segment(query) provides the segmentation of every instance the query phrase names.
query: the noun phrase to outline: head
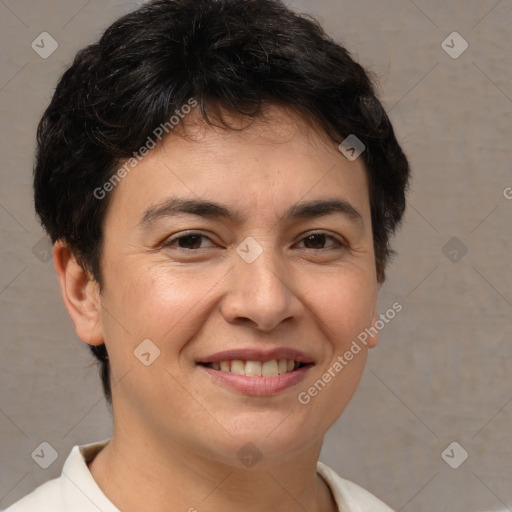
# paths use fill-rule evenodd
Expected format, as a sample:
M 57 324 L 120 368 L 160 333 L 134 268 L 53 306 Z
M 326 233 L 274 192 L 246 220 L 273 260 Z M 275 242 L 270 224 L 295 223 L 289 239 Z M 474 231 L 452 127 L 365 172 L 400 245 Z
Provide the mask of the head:
M 163 353 L 170 338 L 186 340 L 175 351 L 177 360 L 187 344 L 195 356 L 204 355 L 200 333 L 217 333 L 221 349 L 223 330 L 239 317 L 250 318 L 242 291 L 234 289 L 249 274 L 274 301 L 275 317 L 263 319 L 254 333 L 286 332 L 286 318 L 308 323 L 312 336 L 323 334 L 328 339 L 351 340 L 371 320 L 366 313 L 375 307 L 376 289 L 384 282 L 386 267 L 392 254 L 390 240 L 404 213 L 409 166 L 374 88 L 370 74 L 352 59 L 348 51 L 328 37 L 313 19 L 294 13 L 275 0 L 154 0 L 112 24 L 98 42 L 80 51 L 60 80 L 52 100 L 40 123 L 34 181 L 36 210 L 53 243 L 66 247 L 76 264 L 75 281 L 79 287 L 82 275 L 102 314 L 89 304 L 89 324 L 78 332 L 99 360 L 106 399 L 112 401 L 111 362 L 123 359 L 119 338 L 152 339 Z M 145 239 L 138 228 L 142 216 L 148 218 L 171 195 L 219 202 L 240 213 L 240 219 L 218 216 L 210 238 L 226 250 L 250 235 L 262 249 L 261 256 L 242 270 L 233 259 L 224 268 L 213 255 L 192 264 L 193 271 L 173 256 L 172 263 L 155 249 L 166 228 L 149 220 Z M 354 242 L 349 254 L 361 260 L 317 260 L 314 272 L 297 273 L 273 252 L 293 232 L 297 236 L 297 224 L 282 224 L 280 213 L 306 199 L 341 197 L 357 212 L 345 211 L 341 222 Z M 364 150 L 355 161 L 348 160 L 337 148 L 351 134 L 364 143 Z M 314 309 L 331 304 L 353 312 L 354 321 L 338 319 L 334 310 L 316 324 Z M 325 365 L 340 347 L 325 342 L 330 348 L 315 354 Z M 139 322 L 148 321 L 145 333 L 129 322 L 138 309 L 144 313 Z M 258 265 L 273 270 L 276 281 L 257 271 Z M 317 280 L 327 287 L 322 296 L 312 291 Z M 130 367 L 119 364 L 117 377 Z M 180 292 L 196 289 L 186 300 Z M 356 386 L 360 372 L 354 364 L 354 379 Z M 352 304 L 360 293 L 360 307 Z M 365 228 L 357 229 L 359 215 Z M 368 296 L 359 290 L 368 284 Z M 172 297 L 163 290 L 174 288 Z

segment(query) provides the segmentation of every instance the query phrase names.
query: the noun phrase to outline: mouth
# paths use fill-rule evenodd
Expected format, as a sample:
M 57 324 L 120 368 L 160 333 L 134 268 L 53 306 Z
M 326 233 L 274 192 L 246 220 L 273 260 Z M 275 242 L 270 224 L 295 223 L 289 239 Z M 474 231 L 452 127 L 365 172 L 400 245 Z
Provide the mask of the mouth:
M 311 367 L 315 365 L 314 361 L 307 355 L 296 350 L 283 347 L 268 351 L 254 349 L 230 350 L 208 356 L 196 361 L 196 365 L 209 377 L 211 382 L 245 395 L 262 396 L 276 395 L 301 383 Z
M 224 360 L 217 362 L 200 362 L 197 364 L 213 370 L 251 377 L 274 377 L 299 370 L 301 368 L 312 365 L 314 363 L 307 363 L 290 359 L 272 359 L 264 361 L 256 360 L 245 360 L 236 359 L 232 360 Z

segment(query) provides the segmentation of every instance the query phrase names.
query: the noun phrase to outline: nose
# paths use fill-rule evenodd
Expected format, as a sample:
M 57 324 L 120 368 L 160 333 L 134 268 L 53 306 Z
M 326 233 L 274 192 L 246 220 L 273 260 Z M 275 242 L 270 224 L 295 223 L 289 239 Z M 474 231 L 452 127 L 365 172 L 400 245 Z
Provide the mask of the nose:
M 262 332 L 270 332 L 286 321 L 290 322 L 299 319 L 303 313 L 303 306 L 297 294 L 298 283 L 297 275 L 282 257 L 268 247 L 250 264 L 236 253 L 234 255 L 234 266 L 228 277 L 228 290 L 221 304 L 221 313 L 227 322 L 242 325 L 250 325 Z

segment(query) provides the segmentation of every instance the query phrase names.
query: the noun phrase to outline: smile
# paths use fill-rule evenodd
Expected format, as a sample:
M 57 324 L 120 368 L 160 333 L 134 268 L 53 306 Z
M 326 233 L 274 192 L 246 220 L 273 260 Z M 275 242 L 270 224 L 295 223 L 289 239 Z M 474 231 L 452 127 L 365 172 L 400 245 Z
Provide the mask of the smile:
M 204 363 L 200 363 L 204 366 L 213 370 L 252 377 L 273 377 L 295 371 L 298 369 L 308 365 L 291 359 L 274 359 L 266 361 L 250 360 L 245 361 L 241 360 L 227 360 L 218 362 Z
M 226 360 L 209 363 L 202 362 L 197 364 L 197 368 L 204 372 L 211 382 L 222 387 L 244 395 L 261 396 L 269 396 L 276 395 L 300 384 L 314 363 L 302 363 L 294 360 L 278 359 L 265 361 L 247 360 Z M 283 373 L 279 373 L 280 368 Z

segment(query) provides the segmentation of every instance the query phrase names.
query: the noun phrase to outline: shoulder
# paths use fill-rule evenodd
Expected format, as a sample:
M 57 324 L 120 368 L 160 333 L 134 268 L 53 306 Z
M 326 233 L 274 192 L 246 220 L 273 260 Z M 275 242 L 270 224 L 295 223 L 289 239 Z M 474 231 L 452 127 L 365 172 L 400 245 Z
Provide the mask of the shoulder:
M 74 446 L 64 464 L 61 476 L 43 484 L 8 508 L 3 512 L 70 512 L 96 512 L 100 510 L 104 512 L 118 512 L 117 508 L 108 500 L 94 480 L 87 466 L 87 462 L 93 459 L 98 452 L 104 447 L 109 440 L 79 446 Z
M 65 510 L 60 490 L 60 478 L 56 478 L 43 484 L 8 508 L 3 512 L 62 512 L 66 511 Z
M 376 497 L 358 485 L 348 480 L 342 478 L 332 469 L 322 462 L 318 461 L 317 466 L 317 472 L 322 476 L 329 486 L 338 505 L 340 512 L 394 512 L 392 509 Z

